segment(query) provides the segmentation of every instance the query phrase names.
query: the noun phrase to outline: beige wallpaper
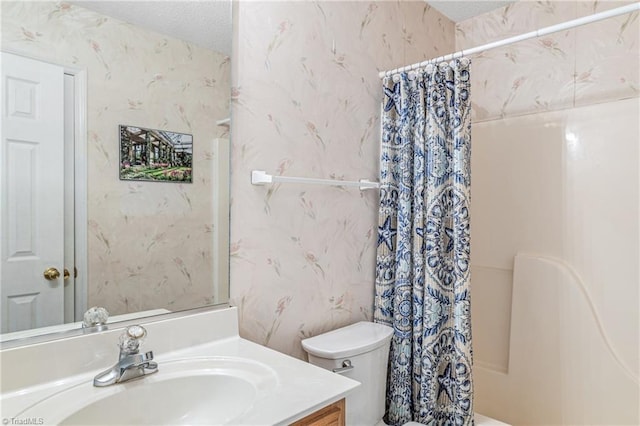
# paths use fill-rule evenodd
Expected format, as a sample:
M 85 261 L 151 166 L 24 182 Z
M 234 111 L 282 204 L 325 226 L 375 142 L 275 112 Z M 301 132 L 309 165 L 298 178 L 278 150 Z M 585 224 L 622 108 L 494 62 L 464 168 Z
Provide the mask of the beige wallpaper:
M 218 53 L 148 31 L 67 3 L 47 2 L 2 1 L 2 48 L 54 63 L 86 69 L 88 76 L 88 211 L 89 279 L 88 304 L 104 306 L 113 314 L 163 307 L 174 311 L 213 301 L 213 269 L 212 236 L 214 219 L 212 178 L 215 155 L 214 139 L 227 136 L 224 128 L 216 126 L 216 121 L 228 117 L 230 66 L 228 58 Z M 118 177 L 119 157 L 118 124 L 140 126 L 192 134 L 194 139 L 193 184 L 121 181 Z
M 300 344 L 302 338 L 358 321 L 371 319 L 377 236 L 377 196 L 375 191 L 291 184 L 256 186 L 250 185 L 250 171 L 256 168 L 280 175 L 356 180 L 362 178 L 377 180 L 379 145 L 379 113 L 382 87 L 377 72 L 449 52 L 454 48 L 454 28 L 452 23 L 423 2 L 240 2 L 237 6 L 235 32 L 233 122 L 231 233 L 231 302 L 239 307 L 241 336 L 300 358 L 305 356 Z
M 637 12 L 561 32 L 495 49 L 474 56 L 472 77 L 473 103 L 473 116 L 476 121 L 566 108 L 638 96 L 640 92 L 640 76 L 638 72 L 640 60 L 640 31 Z M 456 39 L 457 49 L 469 48 L 632 3 L 632 1 L 599 1 L 570 0 L 537 2 L 522 1 L 456 24 Z

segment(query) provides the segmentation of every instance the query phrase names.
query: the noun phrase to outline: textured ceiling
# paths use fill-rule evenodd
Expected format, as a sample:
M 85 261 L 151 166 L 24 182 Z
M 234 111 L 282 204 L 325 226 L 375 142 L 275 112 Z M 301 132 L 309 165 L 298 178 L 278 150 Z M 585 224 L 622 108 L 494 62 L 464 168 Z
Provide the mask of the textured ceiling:
M 155 0 L 149 1 L 107 1 L 82 0 L 70 2 L 77 5 L 129 23 L 179 39 L 191 42 L 199 46 L 218 51 L 226 55 L 231 55 L 232 24 L 231 0 L 221 0 L 177 1 L 167 0 L 159 1 Z
M 110 0 L 79 0 L 72 3 L 95 11 L 163 34 L 194 43 L 199 46 L 218 51 L 231 56 L 232 24 L 231 0 L 170 0 L 132 1 Z M 436 1 L 426 0 L 429 4 L 453 21 L 458 22 L 512 3 L 514 1 L 456 0 L 446 0 Z
M 450 0 L 445 0 L 437 1 L 427 0 L 427 3 L 456 23 L 507 5 L 515 1 L 492 1 L 478 0 L 472 1 Z

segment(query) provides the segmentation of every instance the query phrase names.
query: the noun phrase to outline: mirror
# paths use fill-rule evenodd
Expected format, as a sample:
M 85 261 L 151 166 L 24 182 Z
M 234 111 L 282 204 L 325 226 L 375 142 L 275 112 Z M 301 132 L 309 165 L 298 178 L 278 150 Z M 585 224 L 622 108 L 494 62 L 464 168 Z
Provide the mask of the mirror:
M 110 311 L 110 322 L 228 302 L 228 220 L 231 17 L 231 1 L 98 1 L 48 2 L 1 1 L 3 97 L 2 162 L 2 207 L 0 319 L 3 341 L 78 327 L 86 309 L 97 305 Z M 175 134 L 188 139 L 190 151 L 177 153 Z M 164 179 L 120 179 L 124 167 L 129 176 L 160 176 Z M 126 149 L 121 144 L 121 128 L 131 129 Z M 132 149 L 125 162 L 121 152 Z

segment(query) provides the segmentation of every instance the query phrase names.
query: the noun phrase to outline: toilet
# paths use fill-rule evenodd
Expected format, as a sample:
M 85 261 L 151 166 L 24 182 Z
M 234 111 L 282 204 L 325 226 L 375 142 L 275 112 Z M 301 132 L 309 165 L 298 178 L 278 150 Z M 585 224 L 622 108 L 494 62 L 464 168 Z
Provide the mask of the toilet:
M 362 384 L 346 397 L 346 426 L 384 426 L 383 418 L 385 409 L 385 403 L 386 381 L 390 342 L 393 332 L 393 328 L 380 324 L 363 321 L 310 338 L 302 340 L 302 346 L 308 354 L 310 363 L 358 381 Z M 503 422 L 475 413 L 475 426 L 510 426 Z M 408 422 L 404 426 L 422 425 L 416 422 Z
M 302 346 L 308 354 L 310 363 L 346 376 L 362 384 L 346 397 L 346 425 L 365 425 L 372 426 L 382 422 L 385 409 L 385 398 L 387 370 L 390 342 L 393 332 L 393 328 L 380 324 L 363 321 L 310 338 L 302 340 Z

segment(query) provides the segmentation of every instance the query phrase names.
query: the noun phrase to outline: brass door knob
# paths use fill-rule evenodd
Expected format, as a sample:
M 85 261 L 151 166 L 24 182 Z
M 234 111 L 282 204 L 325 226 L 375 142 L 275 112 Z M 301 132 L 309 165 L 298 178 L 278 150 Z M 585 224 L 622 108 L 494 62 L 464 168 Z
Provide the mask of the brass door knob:
M 59 278 L 60 276 L 60 272 L 55 268 L 54 267 L 50 267 L 44 271 L 44 275 L 45 279 L 50 280 L 55 280 Z
M 65 280 L 66 280 L 70 277 L 70 273 L 68 269 L 66 268 L 65 268 L 63 273 L 64 279 Z

